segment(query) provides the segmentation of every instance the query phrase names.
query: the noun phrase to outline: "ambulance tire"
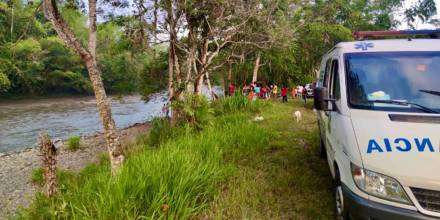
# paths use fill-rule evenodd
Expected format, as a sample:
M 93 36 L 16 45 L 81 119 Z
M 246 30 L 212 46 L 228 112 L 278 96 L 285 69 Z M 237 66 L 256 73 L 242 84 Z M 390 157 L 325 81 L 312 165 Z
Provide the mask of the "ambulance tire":
M 320 139 L 320 148 L 319 155 L 320 153 L 320 158 L 325 159 L 327 159 L 327 154 L 323 139 L 321 137 Z
M 344 196 L 343 194 L 341 181 L 339 171 L 337 166 L 335 163 L 335 203 L 336 203 L 335 207 L 336 219 L 339 220 L 349 220 L 348 214 L 345 209 L 344 204 Z

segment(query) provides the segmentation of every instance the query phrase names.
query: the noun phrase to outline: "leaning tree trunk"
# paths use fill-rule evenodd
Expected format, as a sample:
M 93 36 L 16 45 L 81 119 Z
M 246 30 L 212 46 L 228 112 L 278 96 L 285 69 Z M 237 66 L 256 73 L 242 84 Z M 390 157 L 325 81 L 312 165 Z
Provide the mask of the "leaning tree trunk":
M 171 108 L 171 113 L 170 122 L 171 126 L 175 126 L 177 123 L 177 118 L 176 111 L 172 108 L 171 104 L 174 99 L 176 94 L 175 93 L 174 76 L 175 64 L 176 58 L 174 45 L 175 37 L 175 21 L 172 8 L 172 4 L 169 0 L 167 10 L 168 16 L 167 23 L 168 21 L 169 33 L 169 38 L 168 59 L 168 88 L 169 96 L 168 100 L 170 104 Z
M 172 47 L 172 42 L 170 41 L 169 51 L 168 64 L 168 90 L 169 96 L 168 100 L 170 104 L 171 108 L 171 112 L 170 121 L 171 126 L 175 126 L 177 122 L 177 120 L 175 112 L 172 107 L 171 104 L 171 103 L 174 99 L 175 94 L 173 93 L 175 92 L 174 87 L 174 62 L 174 53 Z
M 257 55 L 257 57 L 255 61 L 255 64 L 253 72 L 252 82 L 255 83 L 257 81 L 259 68 L 260 66 L 261 53 L 260 51 Z
M 95 52 L 96 48 L 96 0 L 89 0 L 89 36 L 88 49 L 84 48 L 79 41 L 60 13 L 57 7 L 56 0 L 44 0 L 48 17 L 58 35 L 65 43 L 69 47 L 75 51 L 86 65 L 95 95 L 98 109 L 103 126 L 108 150 L 110 157 L 112 175 L 116 174 L 125 158 L 123 152 L 121 144 L 116 129 L 115 123 L 112 117 L 112 114 L 103 84 L 100 71 L 97 65 Z

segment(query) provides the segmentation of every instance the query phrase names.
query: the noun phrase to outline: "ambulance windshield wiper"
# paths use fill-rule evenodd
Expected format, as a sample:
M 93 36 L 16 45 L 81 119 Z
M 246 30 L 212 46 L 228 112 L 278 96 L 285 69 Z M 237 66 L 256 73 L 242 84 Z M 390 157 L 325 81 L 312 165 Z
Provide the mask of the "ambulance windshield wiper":
M 425 112 L 430 113 L 440 114 L 440 112 L 437 111 L 428 107 L 415 103 L 406 101 L 396 100 L 371 100 L 370 103 L 377 103 L 392 104 L 406 106 L 410 106 L 415 107 Z
M 433 95 L 440 96 L 440 91 L 428 90 L 418 90 L 421 92 Z

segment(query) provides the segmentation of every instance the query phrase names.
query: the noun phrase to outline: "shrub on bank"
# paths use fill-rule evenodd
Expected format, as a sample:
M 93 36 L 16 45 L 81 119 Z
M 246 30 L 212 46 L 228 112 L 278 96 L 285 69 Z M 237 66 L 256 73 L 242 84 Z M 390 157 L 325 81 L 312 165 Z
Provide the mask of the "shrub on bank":
M 270 136 L 267 130 L 257 127 L 249 119 L 249 115 L 243 112 L 220 115 L 212 120 L 212 124 L 197 132 L 192 129 L 181 129 L 170 139 L 157 138 L 161 144 L 159 148 L 150 148 L 144 147 L 140 153 L 131 155 L 127 159 L 119 175 L 114 178 L 111 177 L 108 161 L 97 165 L 90 165 L 78 174 L 60 181 L 61 190 L 52 200 L 39 193 L 30 208 L 19 211 L 17 215 L 18 219 L 63 219 L 68 218 L 87 219 L 188 219 L 198 214 L 206 208 L 220 190 L 222 185 L 234 172 L 238 167 L 226 161 L 238 159 L 242 155 L 253 151 L 266 149 Z M 156 122 L 162 126 L 162 122 Z
M 43 185 L 44 183 L 44 179 L 43 172 L 44 172 L 42 168 L 37 168 L 32 170 L 31 181 L 35 184 L 39 185 Z
M 155 147 L 159 146 L 160 143 L 164 143 L 170 138 L 173 136 L 173 130 L 168 121 L 168 119 L 164 118 L 156 118 L 152 120 L 151 125 L 151 129 L 146 142 L 148 144 L 151 146 Z
M 70 137 L 67 141 L 67 149 L 71 151 L 75 151 L 79 149 L 80 147 L 80 137 L 78 136 L 74 136 Z

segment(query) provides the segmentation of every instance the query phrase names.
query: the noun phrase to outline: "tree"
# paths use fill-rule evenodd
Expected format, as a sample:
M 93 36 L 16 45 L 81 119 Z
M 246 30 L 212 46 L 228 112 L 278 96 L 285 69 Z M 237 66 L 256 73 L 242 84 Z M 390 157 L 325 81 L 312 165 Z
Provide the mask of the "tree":
M 417 4 L 413 5 L 404 12 L 407 23 L 410 28 L 415 29 L 415 24 L 418 18 L 422 23 L 429 22 L 432 17 L 437 14 L 437 8 L 435 3 L 434 0 L 418 0 Z
M 115 175 L 122 164 L 124 160 L 124 155 L 123 151 L 112 115 L 109 103 L 106 94 L 101 76 L 101 73 L 96 61 L 96 34 L 97 30 L 96 19 L 96 0 L 89 0 L 89 30 L 88 49 L 84 48 L 64 19 L 60 12 L 59 12 L 56 0 L 44 0 L 47 15 L 59 37 L 64 41 L 66 45 L 76 52 L 81 58 L 86 65 L 95 95 L 98 108 L 104 129 L 111 165 L 112 174 Z

